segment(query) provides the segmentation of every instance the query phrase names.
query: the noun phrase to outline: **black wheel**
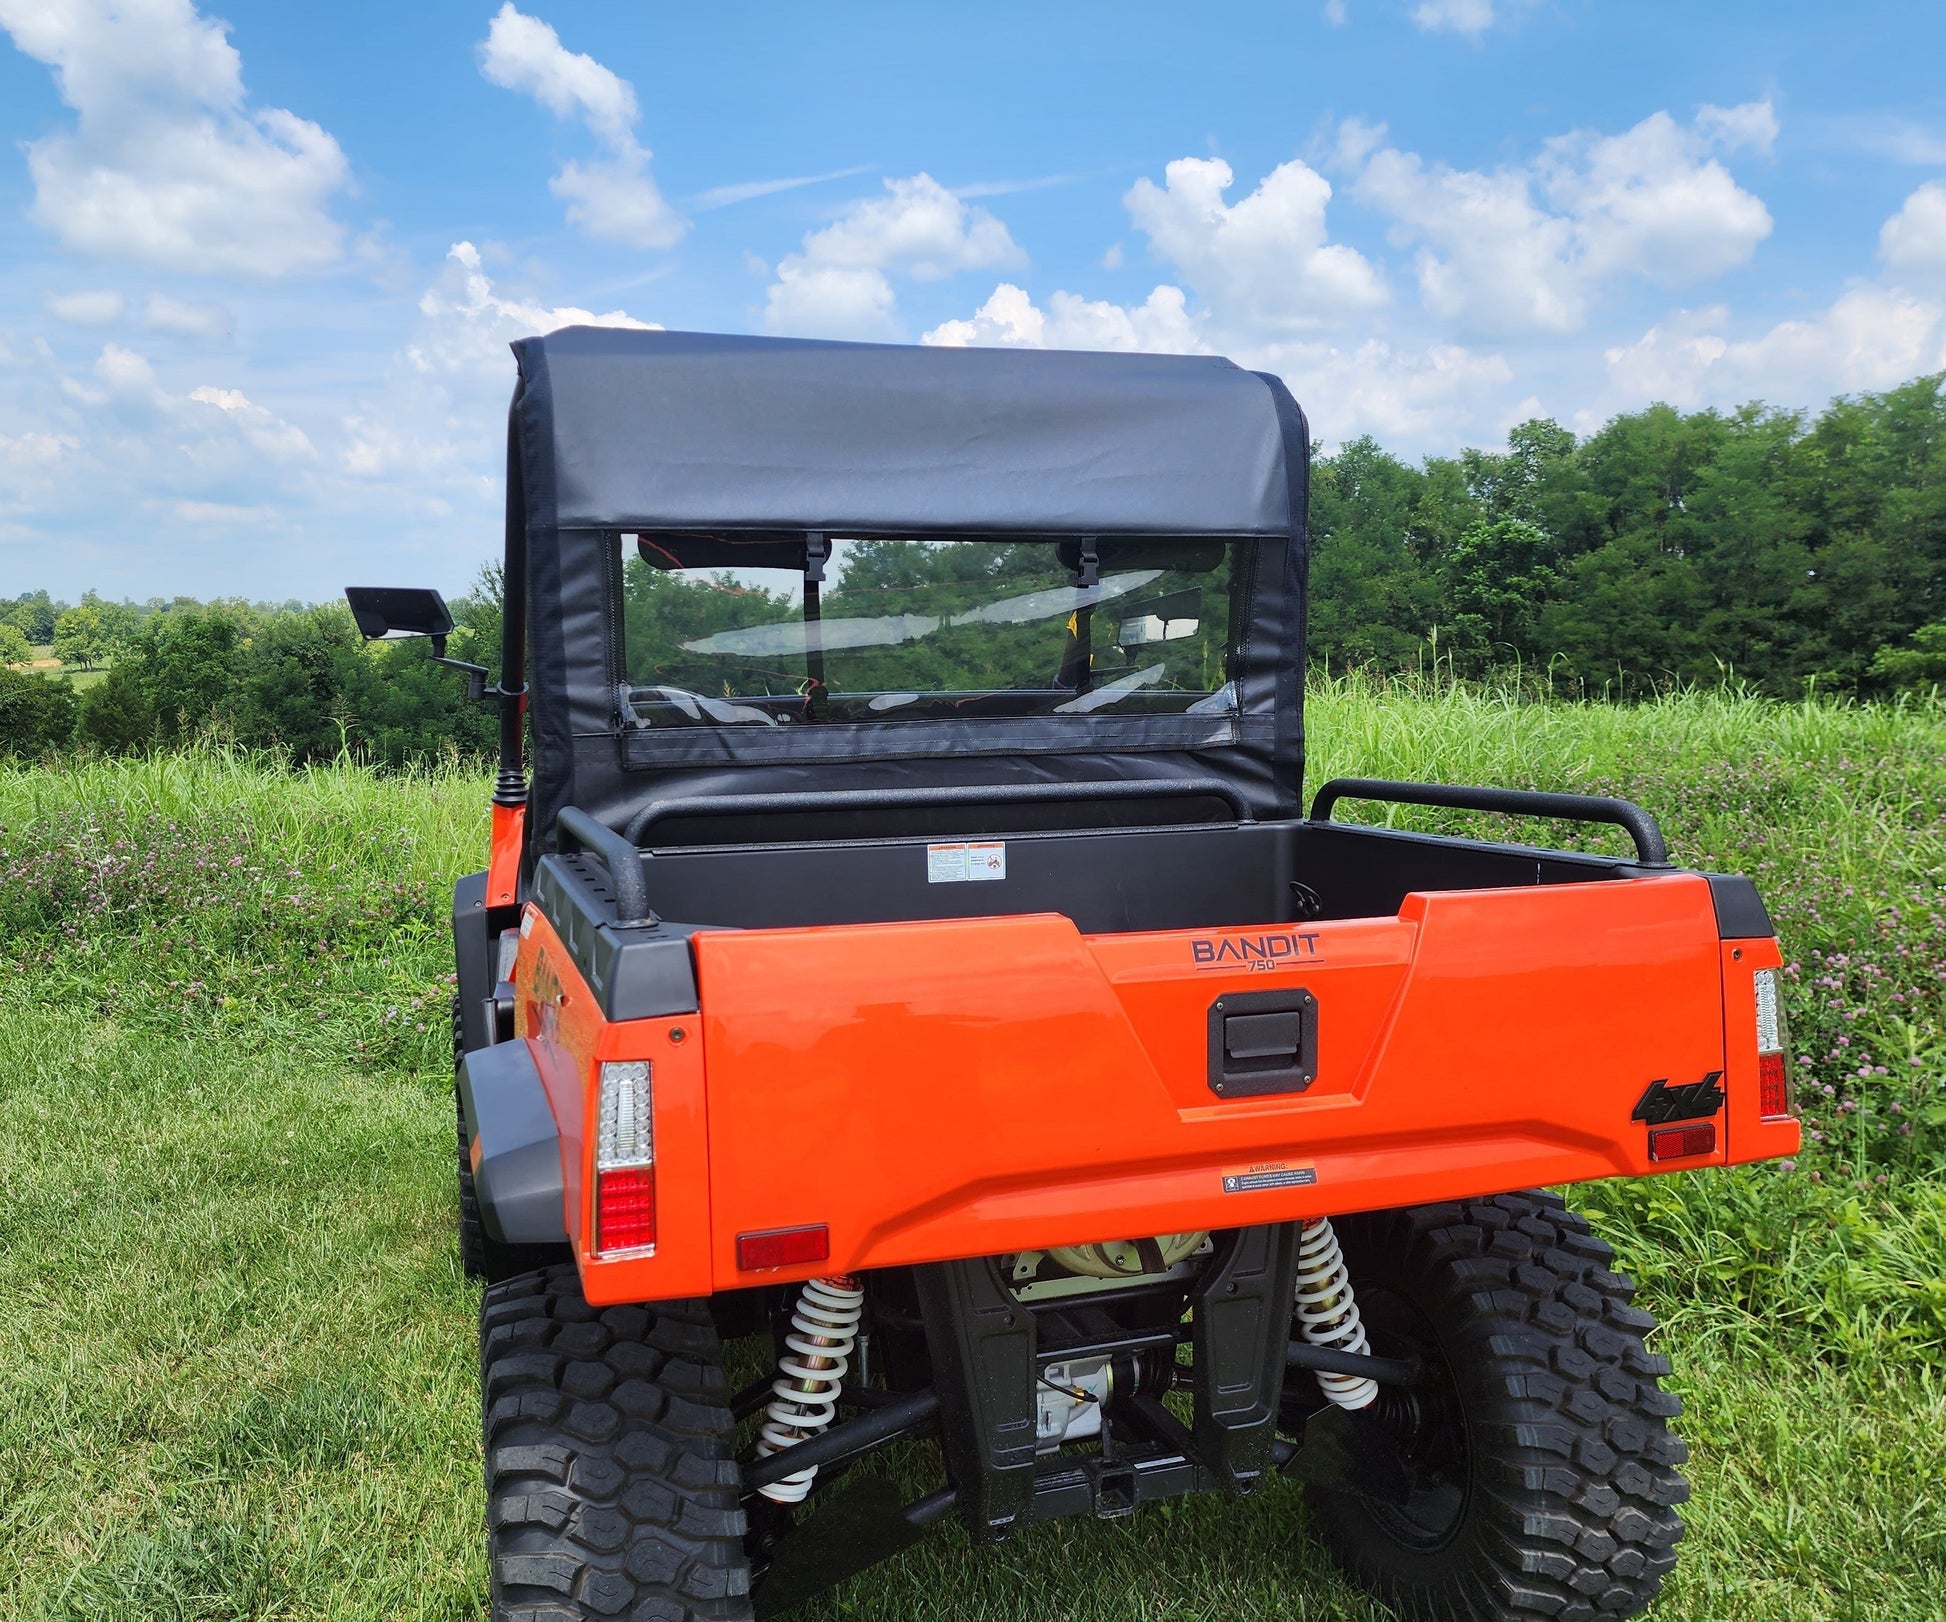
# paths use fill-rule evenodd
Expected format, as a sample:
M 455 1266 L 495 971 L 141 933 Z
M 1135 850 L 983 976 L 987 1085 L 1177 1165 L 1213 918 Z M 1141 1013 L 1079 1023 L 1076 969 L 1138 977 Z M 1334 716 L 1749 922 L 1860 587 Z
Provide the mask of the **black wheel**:
M 1512 1622 L 1634 1616 L 1650 1603 L 1676 1559 L 1687 1446 L 1667 1428 L 1682 1405 L 1656 1383 L 1670 1365 L 1643 1344 L 1653 1318 L 1631 1304 L 1634 1285 L 1611 1269 L 1614 1254 L 1554 1196 L 1534 1192 L 1354 1216 L 1335 1223 L 1374 1352 L 1421 1357 L 1430 1379 L 1413 1389 L 1382 1389 L 1374 1416 L 1400 1443 L 1412 1486 L 1403 1504 L 1387 1504 L 1313 1486 L 1308 1495 L 1323 1539 L 1352 1580 L 1416 1622 Z
M 595 1309 L 586 1303 L 572 1264 L 521 1275 L 488 1288 L 482 1310 L 483 1405 L 492 1622 L 746 1622 L 752 1615 L 734 1432 L 717 1337 L 704 1303 L 687 1302 Z

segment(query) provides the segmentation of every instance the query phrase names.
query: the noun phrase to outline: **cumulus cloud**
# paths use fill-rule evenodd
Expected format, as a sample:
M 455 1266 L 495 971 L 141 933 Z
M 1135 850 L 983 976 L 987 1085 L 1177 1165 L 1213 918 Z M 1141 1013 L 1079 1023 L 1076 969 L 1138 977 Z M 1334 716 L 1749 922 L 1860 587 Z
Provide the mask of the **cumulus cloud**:
M 1916 278 L 1946 280 L 1946 182 L 1933 181 L 1919 187 L 1905 201 L 1899 212 L 1886 222 L 1880 233 L 1880 254 L 1889 268 Z
M 458 479 L 471 494 L 486 494 L 497 474 L 496 447 L 504 433 L 505 399 L 512 386 L 513 363 L 507 347 L 513 340 L 580 324 L 657 330 L 621 309 L 598 313 L 572 305 L 551 306 L 498 289 L 473 242 L 453 243 L 439 276 L 418 301 L 419 328 L 403 353 L 403 365 L 388 395 L 364 402 L 343 417 L 340 466 L 356 478 Z
M 1224 335 L 1222 348 L 1241 364 L 1281 374 L 1336 443 L 1369 432 L 1395 446 L 1446 445 L 1456 429 L 1492 437 L 1512 421 L 1504 396 L 1514 372 L 1503 357 L 1449 344 L 1404 349 L 1377 338 L 1346 346 L 1322 338 L 1270 341 L 1234 333 Z M 936 345 L 1091 349 L 1204 354 L 1216 347 L 1209 318 L 1190 311 L 1182 289 L 1159 285 L 1141 305 L 1120 305 L 1056 291 L 1042 308 L 1016 284 L 1002 283 L 971 319 L 944 322 L 924 335 L 923 342 Z
M 1056 290 L 1044 311 L 1018 285 L 1002 282 L 970 320 L 949 320 L 923 334 L 923 344 L 951 347 L 985 346 L 1190 353 L 1207 349 L 1188 310 L 1182 289 L 1158 285 L 1141 306 L 1123 306 L 1107 301 L 1091 301 L 1072 293 Z
M 1687 409 L 1762 398 L 1777 402 L 1813 403 L 1840 393 L 1891 388 L 1917 374 L 1946 368 L 1946 307 L 1898 288 L 1865 284 L 1847 290 L 1827 308 L 1809 317 L 1781 322 L 1756 338 L 1737 340 L 1724 335 L 1734 322 L 1724 307 L 1679 313 L 1649 330 L 1633 343 L 1606 351 L 1610 396 L 1617 409 L 1659 400 Z
M 532 97 L 557 117 L 581 121 L 605 151 L 601 158 L 586 162 L 567 161 L 549 183 L 553 194 L 567 202 L 567 220 L 589 235 L 652 250 L 673 246 L 688 230 L 688 222 L 666 201 L 649 170 L 652 153 L 638 144 L 635 129 L 640 114 L 633 87 L 591 56 L 566 50 L 552 26 L 517 9 L 511 0 L 505 0 L 479 49 L 481 73 L 492 84 Z
M 345 233 L 327 209 L 349 178 L 344 154 L 325 129 L 284 109 L 253 106 L 244 92 L 240 58 L 226 37 L 226 25 L 204 17 L 186 0 L 0 0 L 0 23 L 23 53 L 53 69 L 62 99 L 76 115 L 73 126 L 28 143 L 28 162 L 35 189 L 32 216 L 75 252 L 176 270 L 273 276 L 327 268 L 342 258 Z
M 1415 268 L 1423 303 L 1431 313 L 1464 329 L 1491 333 L 1570 332 L 1585 324 L 1591 300 L 1605 279 L 1631 275 L 1662 286 L 1687 286 L 1744 264 L 1773 227 L 1762 200 L 1740 187 L 1715 154 L 1722 149 L 1767 145 L 1775 132 L 1774 114 L 1765 102 L 1734 108 L 1707 108 L 1687 127 L 1660 111 L 1619 135 L 1570 134 L 1549 141 L 1535 162 L 1488 172 L 1456 169 L 1383 144 L 1383 130 L 1350 122 L 1340 130 L 1340 159 L 1354 173 L 1354 195 L 1393 218 L 1396 238 L 1418 245 Z
M 1329 323 L 1377 307 L 1385 301 L 1385 289 L 1373 266 L 1354 249 L 1327 241 L 1326 206 L 1333 192 L 1328 180 L 1296 159 L 1276 167 L 1245 197 L 1231 205 L 1224 197 L 1235 181 L 1231 167 L 1219 158 L 1182 158 L 1167 164 L 1161 188 L 1145 176 L 1124 197 L 1127 212 L 1157 253 L 1231 322 L 1265 330 L 1293 330 Z
M 893 273 L 924 281 L 942 279 L 963 270 L 1024 262 L 1024 257 L 1003 223 L 985 209 L 973 206 L 923 172 L 908 178 L 885 180 L 884 195 L 857 200 L 830 224 L 807 234 L 799 250 L 780 261 L 768 292 L 763 322 L 770 331 L 810 337 L 897 337 Z

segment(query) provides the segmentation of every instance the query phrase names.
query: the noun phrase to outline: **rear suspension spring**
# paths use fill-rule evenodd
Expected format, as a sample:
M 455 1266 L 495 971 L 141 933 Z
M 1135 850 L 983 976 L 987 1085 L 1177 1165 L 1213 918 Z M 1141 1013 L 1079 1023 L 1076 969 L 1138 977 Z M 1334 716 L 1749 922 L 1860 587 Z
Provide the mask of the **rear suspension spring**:
M 862 1286 L 848 1274 L 806 1281 L 794 1309 L 757 1449 L 759 1458 L 779 1453 L 824 1431 L 834 1418 L 838 1396 L 856 1344 L 864 1297 Z M 817 1472 L 815 1466 L 759 1488 L 763 1496 L 782 1505 L 801 1502 L 811 1491 Z
M 1295 1306 L 1299 1330 L 1306 1342 L 1352 1354 L 1368 1354 L 1369 1348 L 1343 1256 L 1329 1218 L 1307 1219 L 1301 1231 L 1296 1276 Z M 1327 1399 L 1341 1408 L 1355 1410 L 1370 1406 L 1378 1396 L 1378 1385 L 1369 1377 L 1320 1372 L 1315 1375 Z

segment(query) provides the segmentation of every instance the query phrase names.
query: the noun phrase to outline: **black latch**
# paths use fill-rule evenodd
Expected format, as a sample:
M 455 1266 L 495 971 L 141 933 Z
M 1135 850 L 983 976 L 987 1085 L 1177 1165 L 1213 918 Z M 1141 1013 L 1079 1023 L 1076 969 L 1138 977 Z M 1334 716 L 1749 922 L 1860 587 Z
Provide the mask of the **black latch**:
M 1316 1076 L 1317 1003 L 1314 997 L 1303 987 L 1276 990 L 1225 993 L 1209 1009 L 1208 1083 L 1212 1092 L 1226 1099 L 1303 1091 Z

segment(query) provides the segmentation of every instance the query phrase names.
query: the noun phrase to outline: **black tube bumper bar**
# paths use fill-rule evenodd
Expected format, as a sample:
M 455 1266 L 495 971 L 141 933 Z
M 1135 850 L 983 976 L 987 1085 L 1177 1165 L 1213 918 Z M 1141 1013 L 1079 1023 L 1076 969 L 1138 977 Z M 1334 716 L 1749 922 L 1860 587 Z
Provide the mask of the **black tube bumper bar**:
M 916 1433 L 937 1415 L 940 1404 L 936 1392 L 924 1391 L 869 1409 L 855 1419 L 846 1420 L 813 1437 L 777 1453 L 758 1458 L 742 1471 L 746 1494 L 812 1467 L 822 1468 L 848 1460 L 895 1439 Z
M 1643 807 L 1619 798 L 1484 787 L 1413 783 L 1357 778 L 1339 778 L 1326 783 L 1314 797 L 1309 820 L 1327 823 L 1337 802 L 1346 799 L 1405 804 L 1609 824 L 1623 828 L 1631 836 L 1642 866 L 1670 866 L 1667 844 L 1655 819 Z
M 638 812 L 626 826 L 622 837 L 636 845 L 656 823 L 674 818 L 826 812 L 869 811 L 1087 801 L 1199 798 L 1220 798 L 1244 823 L 1253 820 L 1248 804 L 1237 787 L 1213 777 L 934 786 L 905 788 L 734 794 L 681 797 L 655 801 Z
M 1369 1378 L 1381 1385 L 1410 1385 L 1417 1382 L 1423 1370 L 1417 1359 L 1397 1359 L 1364 1354 L 1347 1353 L 1334 1348 L 1293 1341 L 1287 1346 L 1286 1361 L 1288 1367 L 1305 1369 L 1320 1373 Z
M 611 830 L 587 812 L 572 806 L 561 809 L 556 820 L 557 829 L 603 860 L 609 869 L 614 892 L 617 922 L 621 924 L 658 922 L 649 905 L 647 881 L 643 869 L 641 854 L 633 839 Z

